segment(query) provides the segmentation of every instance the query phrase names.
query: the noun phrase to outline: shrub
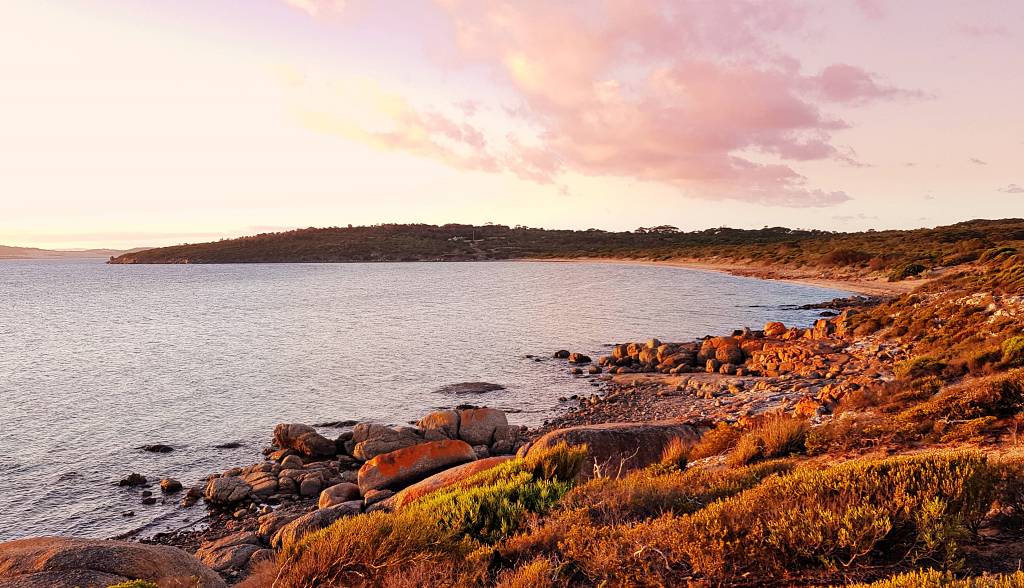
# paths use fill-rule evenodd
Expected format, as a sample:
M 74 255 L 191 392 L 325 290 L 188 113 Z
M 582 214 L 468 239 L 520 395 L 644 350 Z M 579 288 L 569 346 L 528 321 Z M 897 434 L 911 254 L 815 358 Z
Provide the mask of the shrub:
M 989 416 L 1002 417 L 1011 416 L 1024 408 L 1024 370 L 1015 370 L 1004 374 L 989 377 L 946 388 L 930 399 L 900 413 L 897 418 L 906 423 L 934 421 L 938 419 L 965 420 Z
M 136 579 L 112 585 L 107 588 L 159 588 L 158 584 L 155 582 L 147 580 L 142 580 Z
M 554 586 L 558 568 L 548 559 L 539 557 L 514 569 L 503 572 L 498 579 L 495 588 L 542 588 Z
M 908 262 L 900 265 L 893 269 L 888 278 L 890 282 L 901 281 L 910 277 L 916 276 L 927 270 L 927 267 L 917 262 Z
M 667 513 L 683 514 L 694 512 L 719 499 L 734 495 L 756 485 L 769 476 L 789 472 L 792 467 L 791 463 L 779 460 L 735 469 L 706 469 L 694 466 L 685 471 L 662 475 L 652 475 L 646 471 L 639 471 L 620 479 L 604 478 L 592 480 L 570 491 L 562 501 L 562 509 L 584 513 L 593 524 L 607 525 L 647 519 Z
M 820 263 L 833 266 L 844 266 L 859 265 L 871 260 L 873 256 L 869 253 L 863 251 L 851 249 L 837 249 L 827 253 L 820 258 Z
M 888 417 L 871 412 L 864 413 L 848 412 L 824 424 L 810 429 L 805 440 L 806 452 L 811 455 L 817 455 L 833 452 L 842 452 L 879 446 L 891 440 L 896 431 Z
M 905 379 L 914 379 L 927 376 L 932 376 L 941 373 L 946 366 L 946 364 L 932 357 L 916 357 L 897 364 L 894 369 L 894 373 L 898 378 Z
M 462 484 L 430 494 L 396 512 L 390 513 L 378 512 L 342 519 L 326 528 L 308 535 L 279 555 L 281 578 L 275 585 L 283 588 L 313 585 L 320 583 L 343 585 L 361 584 L 378 585 L 387 577 L 397 577 L 401 571 L 416 568 L 419 577 L 439 576 L 475 578 L 486 574 L 489 545 L 520 529 L 531 513 L 542 512 L 554 506 L 570 488 L 585 458 L 586 446 L 570 447 L 560 444 L 525 459 L 515 459 L 471 477 Z
M 765 417 L 756 427 L 740 438 L 736 446 L 727 458 L 727 462 L 732 466 L 744 465 L 760 459 L 767 459 L 786 456 L 801 451 L 804 447 L 804 441 L 810 424 L 805 420 L 781 414 L 773 414 Z
M 868 584 L 853 584 L 850 588 L 1024 588 L 1024 572 L 1019 571 L 1009 574 L 985 575 L 971 578 L 957 579 L 952 573 L 933 570 L 919 570 L 900 574 L 887 579 Z
M 1014 336 L 1004 341 L 1001 345 L 1002 356 L 1001 361 L 1005 366 L 1018 367 L 1024 365 L 1024 336 Z
M 673 585 L 692 575 L 716 584 L 742 578 L 745 583 L 813 570 L 847 568 L 873 557 L 880 545 L 891 561 L 937 557 L 941 562 L 951 559 L 965 530 L 975 528 L 993 501 L 995 483 L 990 467 L 978 453 L 954 452 L 879 460 L 853 461 L 823 470 L 801 469 L 782 477 L 771 477 L 759 485 L 686 516 L 670 514 L 638 524 L 572 530 L 561 545 L 563 553 L 592 583 Z

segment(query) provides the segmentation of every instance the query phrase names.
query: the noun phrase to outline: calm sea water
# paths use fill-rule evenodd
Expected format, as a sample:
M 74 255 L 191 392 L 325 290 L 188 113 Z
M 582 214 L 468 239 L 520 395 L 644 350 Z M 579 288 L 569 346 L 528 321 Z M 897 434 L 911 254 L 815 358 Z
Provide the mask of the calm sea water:
M 0 540 L 48 534 L 107 537 L 136 528 L 166 529 L 203 515 L 200 506 L 185 513 L 174 504 L 142 506 L 138 493 L 116 487 L 116 481 L 135 470 L 154 480 L 173 475 L 189 486 L 208 473 L 258 461 L 275 423 L 352 419 L 402 423 L 433 409 L 469 402 L 514 410 L 511 422 L 534 426 L 557 411 L 558 397 L 591 389 L 567 374 L 563 362 L 528 360 L 526 354 L 546 356 L 559 347 L 600 355 L 609 343 L 650 338 L 684 340 L 775 320 L 809 324 L 819 313 L 784 308 L 848 294 L 840 291 L 675 268 L 609 264 L 545 263 L 307 264 L 112 266 L 86 261 L 0 261 Z M 440 385 L 479 380 L 503 384 L 506 390 L 469 397 L 436 393 Z M 161 442 L 177 448 L 170 454 L 149 454 L 137 447 Z M 243 443 L 238 449 L 218 450 L 213 446 L 234 440 Z

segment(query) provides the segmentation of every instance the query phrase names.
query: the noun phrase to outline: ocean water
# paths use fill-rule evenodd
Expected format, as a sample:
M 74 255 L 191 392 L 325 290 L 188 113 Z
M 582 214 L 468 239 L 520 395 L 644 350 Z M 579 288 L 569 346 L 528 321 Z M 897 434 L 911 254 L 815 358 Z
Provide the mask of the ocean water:
M 790 307 L 848 295 L 841 291 L 677 268 L 619 264 L 534 262 L 109 266 L 98 260 L 0 262 L 0 540 L 51 534 L 108 537 L 134 529 L 165 530 L 203 516 L 202 506 L 181 510 L 175 502 L 143 507 L 138 492 L 116 487 L 116 481 L 135 471 L 155 481 L 171 475 L 189 486 L 207 474 L 258 461 L 276 423 L 357 420 L 403 423 L 433 410 L 467 402 L 511 410 L 510 422 L 535 426 L 558 411 L 558 397 L 592 390 L 585 382 L 568 375 L 564 362 L 529 360 L 528 353 L 546 358 L 560 347 L 597 356 L 616 342 L 651 338 L 680 341 L 780 319 L 789 324 L 810 324 L 820 313 Z M 468 381 L 501 383 L 507 389 L 468 397 L 436 392 L 442 385 Z M 172 453 L 150 454 L 138 447 L 156 442 L 173 446 Z M 238 441 L 239 449 L 216 449 L 215 445 Z

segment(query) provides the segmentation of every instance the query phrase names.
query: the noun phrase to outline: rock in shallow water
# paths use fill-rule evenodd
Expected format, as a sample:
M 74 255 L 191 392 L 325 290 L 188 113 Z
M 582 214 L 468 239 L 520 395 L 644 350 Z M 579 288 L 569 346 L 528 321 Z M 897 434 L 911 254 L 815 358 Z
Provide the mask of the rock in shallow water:
M 464 382 L 460 383 L 445 385 L 436 390 L 437 393 L 454 394 L 478 394 L 495 391 L 503 390 L 506 388 L 502 385 L 486 382 Z

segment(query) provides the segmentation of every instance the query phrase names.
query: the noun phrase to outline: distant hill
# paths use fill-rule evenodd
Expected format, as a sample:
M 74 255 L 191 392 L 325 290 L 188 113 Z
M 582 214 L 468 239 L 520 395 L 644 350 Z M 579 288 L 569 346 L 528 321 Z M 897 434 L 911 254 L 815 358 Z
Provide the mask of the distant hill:
M 91 258 L 104 259 L 145 250 L 142 248 L 127 250 L 101 249 L 75 250 L 51 250 L 35 248 L 7 246 L 0 245 L 0 259 L 56 259 Z
M 647 227 L 625 232 L 609 232 L 598 230 L 555 230 L 497 225 L 461 225 L 389 224 L 340 228 L 311 228 L 210 242 L 151 249 L 117 256 L 111 263 L 237 263 L 453 261 L 562 258 L 692 259 L 750 263 L 767 267 L 819 267 L 888 274 L 898 280 L 935 268 L 969 263 L 1002 250 L 1024 247 L 1024 219 L 996 220 L 976 220 L 930 229 L 871 231 L 847 233 L 774 227 L 752 230 L 721 228 L 684 232 L 670 226 Z

